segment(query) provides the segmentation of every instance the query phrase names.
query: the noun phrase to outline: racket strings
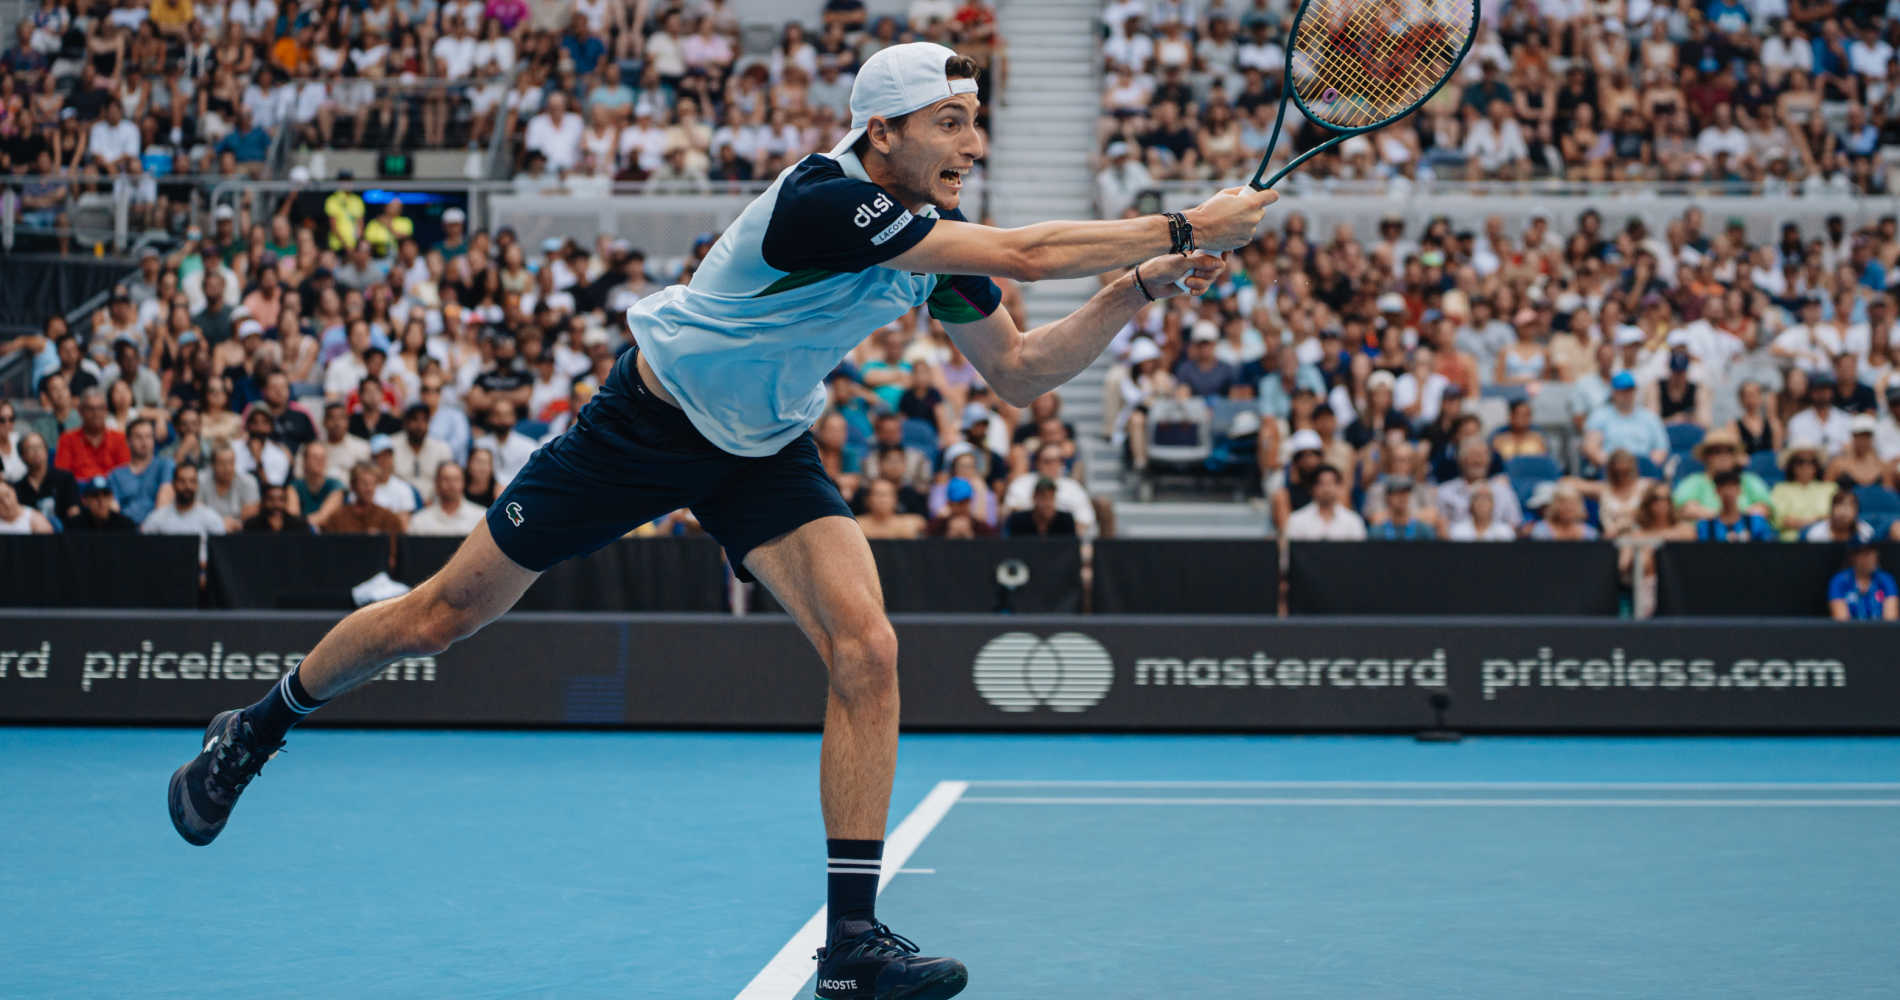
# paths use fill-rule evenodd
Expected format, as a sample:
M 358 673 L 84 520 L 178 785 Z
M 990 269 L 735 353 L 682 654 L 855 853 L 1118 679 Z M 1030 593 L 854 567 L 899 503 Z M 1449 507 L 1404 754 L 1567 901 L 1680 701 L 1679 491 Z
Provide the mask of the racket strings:
M 1314 0 L 1295 27 L 1292 85 L 1304 108 L 1322 124 L 1345 129 L 1366 128 L 1400 116 L 1414 106 L 1455 69 L 1461 52 L 1475 27 L 1473 5 L 1452 0 Z

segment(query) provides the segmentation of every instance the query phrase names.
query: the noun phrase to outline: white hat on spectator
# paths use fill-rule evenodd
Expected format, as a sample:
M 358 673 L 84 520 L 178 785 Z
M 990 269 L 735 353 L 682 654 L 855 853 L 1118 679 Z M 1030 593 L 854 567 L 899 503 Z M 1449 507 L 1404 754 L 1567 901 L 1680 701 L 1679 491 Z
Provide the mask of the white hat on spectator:
M 1380 369 L 1372 372 L 1367 378 L 1365 388 L 1370 391 L 1382 388 L 1389 390 L 1394 389 L 1396 379 L 1390 370 Z
M 292 167 L 289 172 L 289 180 L 295 183 L 308 183 L 311 179 L 311 173 L 309 167 L 304 165 L 298 165 Z
M 235 218 L 235 210 L 230 204 L 220 204 L 214 209 L 213 213 L 214 219 L 221 220 Z
M 1211 343 L 1218 342 L 1220 338 L 1219 328 L 1211 321 L 1203 320 L 1196 323 L 1192 329 L 1190 341 L 1194 343 Z
M 1260 414 L 1254 409 L 1242 409 L 1234 415 L 1227 432 L 1228 437 L 1243 437 L 1258 433 L 1262 425 Z
M 948 79 L 945 64 L 957 54 L 947 47 L 932 42 L 913 42 L 886 47 L 866 59 L 855 78 L 850 98 L 851 128 L 829 155 L 837 157 L 847 153 L 867 129 L 871 118 L 895 119 L 959 95 L 975 93 L 978 88 L 973 79 Z
M 452 207 L 443 213 L 441 219 L 444 224 L 460 224 L 466 222 L 466 215 L 464 211 L 459 208 Z
M 1614 338 L 1614 343 L 1618 347 L 1642 344 L 1647 337 L 1640 328 L 1630 325 L 1622 325 L 1617 328 Z
M 581 341 L 583 346 L 590 347 L 597 345 L 607 345 L 611 343 L 610 336 L 603 327 L 587 327 L 582 336 Z
M 972 402 L 966 405 L 963 416 L 962 426 L 967 428 L 980 421 L 988 421 L 992 419 L 993 415 L 991 411 L 981 403 Z
M 1152 339 L 1145 337 L 1137 337 L 1131 346 L 1128 357 L 1128 362 L 1131 367 L 1160 358 L 1162 352 Z
M 263 335 L 264 327 L 260 320 L 247 318 L 238 324 L 236 332 L 239 338 L 255 335 Z
M 1289 457 L 1295 457 L 1301 453 L 1307 451 L 1324 452 L 1324 444 L 1318 432 L 1308 428 L 1297 431 L 1288 438 L 1286 448 Z
M 1855 435 L 1862 434 L 1875 434 L 1879 425 L 1877 419 L 1872 413 L 1862 413 L 1852 417 L 1849 423 L 1850 433 Z
M 1405 312 L 1405 303 L 1403 297 L 1398 292 L 1388 292 L 1379 296 L 1376 302 L 1377 310 L 1382 313 Z
M 1111 159 L 1115 159 L 1129 154 L 1131 150 L 1127 142 L 1120 141 L 1109 144 L 1106 150 L 1106 156 Z

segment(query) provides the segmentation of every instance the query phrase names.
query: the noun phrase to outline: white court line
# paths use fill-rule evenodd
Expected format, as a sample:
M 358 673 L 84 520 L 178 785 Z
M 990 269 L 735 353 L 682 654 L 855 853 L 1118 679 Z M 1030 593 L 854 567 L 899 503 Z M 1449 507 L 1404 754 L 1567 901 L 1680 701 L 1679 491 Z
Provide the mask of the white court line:
M 755 978 L 736 996 L 735 1000 L 792 1000 L 815 971 L 812 954 L 823 945 L 827 927 L 827 909 L 821 906 Z M 879 889 L 880 894 L 930 833 L 961 798 L 969 787 L 967 782 L 941 781 L 887 838 Z
M 1635 798 L 1285 798 L 1049 797 L 993 797 L 965 796 L 960 803 L 974 805 L 1213 807 L 1240 806 L 1269 807 L 1464 807 L 1536 808 L 1587 807 L 1614 808 L 1660 807 L 1805 808 L 1830 807 L 1900 807 L 1900 799 L 1759 798 L 1755 799 Z
M 1900 782 L 1627 782 L 1441 781 L 1171 781 L 1075 780 L 979 780 L 966 783 L 973 788 L 1095 788 L 1296 789 L 1461 789 L 1534 790 L 1781 791 L 1824 790 L 1848 792 L 1859 791 L 1900 791 Z

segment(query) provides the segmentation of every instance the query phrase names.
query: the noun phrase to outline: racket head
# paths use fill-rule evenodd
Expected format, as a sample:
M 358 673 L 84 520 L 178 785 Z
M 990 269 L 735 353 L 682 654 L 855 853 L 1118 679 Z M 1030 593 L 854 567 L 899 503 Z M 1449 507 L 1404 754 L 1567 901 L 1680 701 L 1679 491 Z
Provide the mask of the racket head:
M 1288 95 L 1309 120 L 1347 134 L 1371 131 L 1401 119 L 1418 109 L 1449 81 L 1474 43 L 1480 17 L 1479 0 L 1304 0 L 1290 28 L 1287 49 L 1286 84 Z

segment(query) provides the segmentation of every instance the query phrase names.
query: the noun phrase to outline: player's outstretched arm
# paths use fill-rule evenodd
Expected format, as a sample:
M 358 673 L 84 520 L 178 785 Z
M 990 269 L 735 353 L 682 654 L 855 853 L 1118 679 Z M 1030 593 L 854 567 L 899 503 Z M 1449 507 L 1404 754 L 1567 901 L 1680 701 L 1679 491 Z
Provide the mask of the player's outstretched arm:
M 1008 230 L 948 220 L 937 223 L 917 245 L 885 262 L 884 266 L 919 273 L 997 276 L 1023 281 L 1091 276 L 1133 265 L 1173 248 L 1167 220 L 1161 215 L 1122 220 L 1045 222 Z M 1250 243 L 1268 205 L 1278 199 L 1274 192 L 1241 187 L 1221 191 L 1185 213 L 1199 248 L 1220 253 Z
M 1019 330 L 1007 310 L 998 309 L 975 323 L 945 325 L 946 331 L 995 393 L 1014 406 L 1026 406 L 1036 397 L 1064 384 L 1093 362 L 1137 311 L 1150 301 L 1182 294 L 1181 280 L 1189 294 L 1200 295 L 1221 274 L 1226 262 L 1219 256 L 1166 254 L 1143 262 L 1101 290 L 1080 308 L 1063 318 L 1030 331 Z

